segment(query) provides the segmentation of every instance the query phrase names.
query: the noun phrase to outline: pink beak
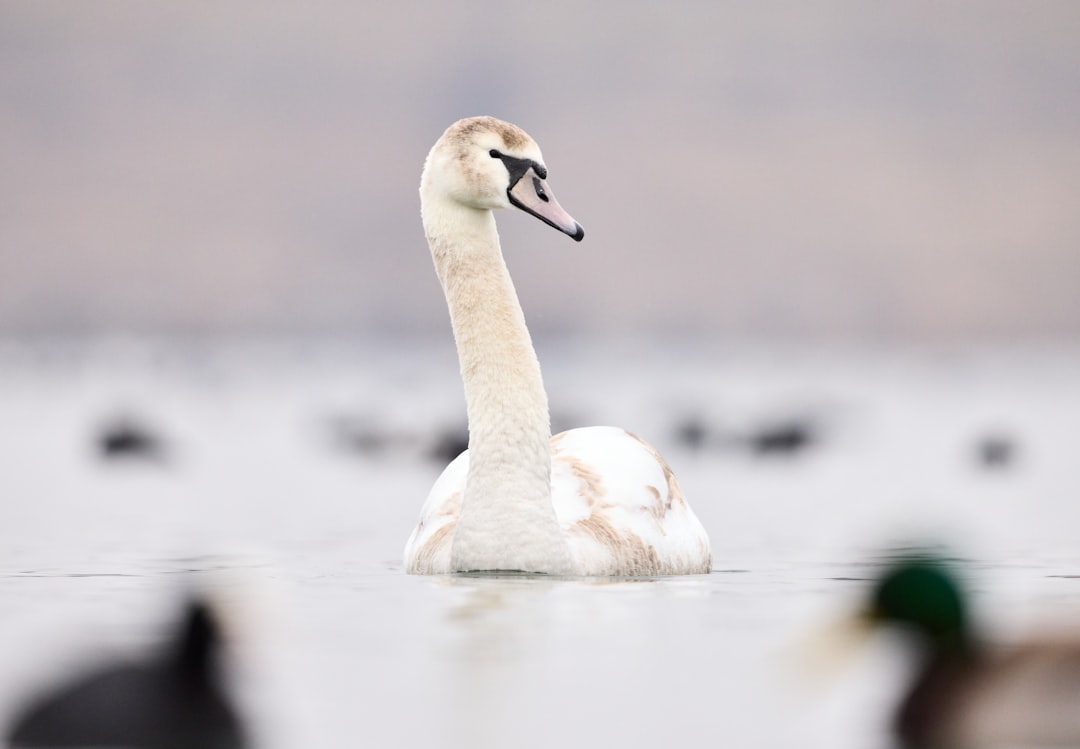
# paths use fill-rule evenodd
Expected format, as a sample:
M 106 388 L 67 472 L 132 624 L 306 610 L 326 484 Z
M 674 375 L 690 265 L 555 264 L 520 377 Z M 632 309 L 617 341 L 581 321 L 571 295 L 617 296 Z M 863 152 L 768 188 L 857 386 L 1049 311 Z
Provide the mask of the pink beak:
M 507 191 L 511 203 L 557 229 L 567 234 L 578 242 L 584 237 L 584 230 L 558 203 L 544 180 L 539 177 L 533 168 L 529 168 Z

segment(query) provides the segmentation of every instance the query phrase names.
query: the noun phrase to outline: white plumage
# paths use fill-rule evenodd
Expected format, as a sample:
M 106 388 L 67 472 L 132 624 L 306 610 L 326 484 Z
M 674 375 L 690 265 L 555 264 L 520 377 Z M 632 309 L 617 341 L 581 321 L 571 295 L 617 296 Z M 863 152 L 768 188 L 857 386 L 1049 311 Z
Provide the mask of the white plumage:
M 710 553 L 707 535 L 686 501 L 673 473 L 651 445 L 618 427 L 586 427 L 560 433 L 552 438 L 551 487 L 550 501 L 569 550 L 573 574 L 601 576 L 611 575 L 634 576 L 702 573 L 709 571 Z M 433 487 L 421 511 L 421 520 L 405 547 L 408 572 L 423 574 L 452 572 L 450 547 L 465 491 L 469 454 L 467 450 L 448 465 Z
M 518 207 L 580 241 L 583 229 L 560 207 L 546 182 L 547 171 L 537 144 L 518 127 L 486 116 L 458 121 L 445 132 L 428 155 L 421 181 L 422 218 L 435 265 L 445 292 L 458 349 L 466 397 L 470 434 L 469 449 L 450 464 L 434 485 L 405 549 L 406 570 L 416 574 L 507 570 L 556 574 L 629 576 L 708 573 L 711 552 L 707 535 L 685 499 L 673 473 L 654 447 L 622 429 L 606 427 L 577 428 L 551 437 L 547 399 L 533 346 L 500 247 L 492 209 Z

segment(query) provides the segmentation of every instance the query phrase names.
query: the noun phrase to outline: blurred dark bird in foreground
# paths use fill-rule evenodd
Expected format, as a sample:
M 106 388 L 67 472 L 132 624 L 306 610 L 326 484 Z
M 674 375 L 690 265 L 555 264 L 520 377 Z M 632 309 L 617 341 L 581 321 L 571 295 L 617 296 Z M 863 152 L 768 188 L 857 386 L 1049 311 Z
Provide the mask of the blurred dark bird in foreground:
M 239 749 L 248 746 L 242 725 L 220 685 L 217 657 L 220 649 L 220 636 L 209 607 L 199 600 L 189 603 L 174 639 L 158 657 L 141 663 L 114 665 L 82 677 L 50 693 L 39 696 L 14 722 L 7 739 L 12 747 L 126 747 L 141 749 Z
M 1010 467 L 1015 461 L 1017 449 L 1015 441 L 1007 435 L 1000 433 L 991 433 L 983 436 L 976 442 L 976 454 L 979 464 L 988 469 L 1002 469 Z
M 96 445 L 99 456 L 106 461 L 132 460 L 159 463 L 164 462 L 166 458 L 166 449 L 163 441 L 153 430 L 129 416 L 112 419 L 102 426 L 97 436 Z
M 880 577 L 860 618 L 864 625 L 896 627 L 909 635 L 913 656 L 919 659 L 916 675 L 896 713 L 894 728 L 904 747 L 980 747 L 1006 745 L 1080 746 L 1080 641 L 1029 642 L 1006 649 L 992 649 L 978 637 L 970 617 L 965 595 L 952 569 L 940 558 L 924 555 L 899 559 Z

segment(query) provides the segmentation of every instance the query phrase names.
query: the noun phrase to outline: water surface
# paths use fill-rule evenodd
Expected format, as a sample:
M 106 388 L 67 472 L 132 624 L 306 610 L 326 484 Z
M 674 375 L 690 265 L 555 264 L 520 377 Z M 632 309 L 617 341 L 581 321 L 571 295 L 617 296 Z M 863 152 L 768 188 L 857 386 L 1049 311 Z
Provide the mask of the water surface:
M 1080 610 L 1080 463 L 1080 355 L 1054 349 L 947 352 L 817 351 L 625 345 L 540 344 L 555 426 L 617 423 L 649 439 L 666 455 L 714 542 L 714 573 L 686 578 L 610 580 L 458 576 L 420 579 L 402 574 L 400 552 L 441 463 L 430 457 L 441 439 L 461 432 L 464 409 L 452 347 L 374 343 L 193 347 L 119 343 L 90 347 L 8 345 L 0 349 L 0 603 L 0 719 L 9 715 L 27 689 L 108 654 L 142 652 L 154 645 L 186 586 L 209 584 L 224 601 L 233 642 L 230 669 L 262 746 L 492 747 L 709 745 L 859 747 L 888 746 L 887 712 L 906 671 L 893 639 L 883 638 L 828 682 L 798 660 L 805 637 L 856 604 L 876 560 L 894 544 L 942 542 L 965 564 L 986 629 L 1001 639 L 1075 619 Z M 136 424 L 160 441 L 154 456 L 105 459 L 99 446 L 102 430 L 120 421 Z M 755 438 L 795 423 L 810 436 L 795 447 L 760 450 Z M 1004 460 L 985 458 L 987 439 L 1008 445 Z

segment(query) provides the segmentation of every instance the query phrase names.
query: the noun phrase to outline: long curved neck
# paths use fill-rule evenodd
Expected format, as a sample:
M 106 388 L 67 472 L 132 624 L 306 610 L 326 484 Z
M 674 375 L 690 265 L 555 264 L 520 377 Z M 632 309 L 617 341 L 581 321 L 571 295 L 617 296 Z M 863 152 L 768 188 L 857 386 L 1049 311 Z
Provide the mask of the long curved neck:
M 455 570 L 514 570 L 560 573 L 569 571 L 569 550 L 556 520 L 550 494 L 550 428 L 548 406 L 538 362 L 512 281 L 503 259 L 492 212 L 423 196 L 424 227 L 448 304 L 464 383 L 469 427 L 469 468 L 461 513 L 455 532 L 450 562 Z

